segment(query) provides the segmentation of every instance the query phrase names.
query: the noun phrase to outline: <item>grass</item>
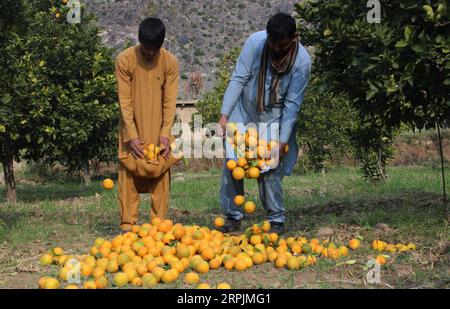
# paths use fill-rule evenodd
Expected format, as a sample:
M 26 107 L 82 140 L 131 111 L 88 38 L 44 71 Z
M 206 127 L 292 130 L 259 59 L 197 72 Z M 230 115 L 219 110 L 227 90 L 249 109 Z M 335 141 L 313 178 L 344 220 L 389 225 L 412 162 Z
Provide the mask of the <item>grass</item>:
M 374 287 L 382 288 L 442 287 L 449 283 L 449 235 L 446 210 L 441 203 L 440 170 L 424 167 L 397 167 L 389 169 L 389 179 L 384 183 L 372 184 L 362 180 L 358 170 L 353 168 L 343 168 L 327 174 L 297 175 L 284 179 L 284 201 L 287 212 L 288 235 L 315 237 L 321 227 L 330 227 L 335 231 L 334 242 L 344 244 L 351 236 L 360 235 L 365 239 L 363 248 L 348 257 L 358 261 L 357 265 L 335 267 L 336 263 L 319 259 L 318 265 L 299 271 L 278 270 L 269 264 L 260 265 L 242 273 L 226 272 L 222 269 L 201 277 L 214 284 L 225 280 L 237 288 L 341 288 L 352 287 L 373 288 L 363 280 L 367 271 L 364 267 L 367 257 L 374 254 L 369 247 L 370 240 L 378 238 L 391 242 L 417 243 L 419 250 L 411 254 L 395 256 L 389 266 L 383 269 L 383 284 Z M 35 287 L 37 279 L 47 270 L 38 265 L 39 256 L 53 246 L 60 246 L 73 253 L 86 253 L 93 240 L 98 237 L 111 237 L 118 233 L 118 220 L 117 191 L 104 192 L 98 182 L 86 187 L 72 182 L 40 185 L 19 185 L 17 206 L 0 201 L 0 267 L 0 271 L 6 279 L 0 282 L 0 287 Z M 221 213 L 219 204 L 220 170 L 200 173 L 174 173 L 173 178 L 169 216 L 177 222 L 210 226 L 213 219 Z M 141 223 L 147 221 L 150 206 L 148 195 L 143 195 L 140 212 Z M 260 205 L 255 215 L 245 218 L 244 226 L 262 221 L 266 215 Z M 259 205 L 257 185 L 253 182 L 246 182 L 246 191 Z M 379 223 L 389 224 L 390 231 L 382 232 L 374 227 Z M 179 288 L 186 287 L 179 281 L 171 287 Z M 0 186 L 0 195 L 4 196 L 4 188 Z

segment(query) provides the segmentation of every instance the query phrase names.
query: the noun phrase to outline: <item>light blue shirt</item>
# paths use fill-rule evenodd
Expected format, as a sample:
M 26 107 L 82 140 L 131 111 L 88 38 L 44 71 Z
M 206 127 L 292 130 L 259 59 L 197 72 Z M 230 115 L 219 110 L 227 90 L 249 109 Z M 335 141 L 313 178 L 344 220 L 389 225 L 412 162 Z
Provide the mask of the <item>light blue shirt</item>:
M 258 113 L 256 104 L 261 58 L 267 37 L 267 31 L 261 31 L 253 34 L 247 39 L 238 60 L 223 99 L 221 114 L 229 116 L 229 122 L 241 123 L 246 126 L 249 123 L 266 123 L 270 126 L 275 125 L 277 129 L 278 140 L 288 144 L 291 149 L 286 156 L 285 175 L 290 175 L 296 162 L 298 153 L 298 149 L 296 138 L 295 126 L 300 108 L 303 101 L 311 70 L 311 59 L 306 49 L 300 44 L 296 60 L 292 69 L 290 72 L 282 76 L 280 83 L 280 94 L 284 99 L 284 103 L 281 108 L 276 107 L 269 109 L 264 113 Z M 270 90 L 272 75 L 270 65 L 266 74 L 265 93 L 265 102 L 270 102 Z

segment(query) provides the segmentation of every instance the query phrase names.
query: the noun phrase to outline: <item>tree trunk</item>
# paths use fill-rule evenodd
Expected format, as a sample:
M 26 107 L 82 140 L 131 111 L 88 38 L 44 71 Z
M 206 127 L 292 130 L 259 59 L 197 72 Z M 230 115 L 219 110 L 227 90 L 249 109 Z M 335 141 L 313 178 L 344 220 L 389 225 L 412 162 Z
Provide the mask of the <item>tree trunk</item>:
M 90 171 L 89 166 L 89 161 L 85 161 L 83 164 L 83 180 L 85 185 L 90 185 L 91 183 Z
M 6 188 L 7 201 L 14 204 L 17 203 L 17 196 L 16 185 L 14 176 L 13 157 L 9 150 L 8 144 L 7 146 L 5 142 L 4 149 L 4 153 L 2 156 L 2 165 L 3 169 Z

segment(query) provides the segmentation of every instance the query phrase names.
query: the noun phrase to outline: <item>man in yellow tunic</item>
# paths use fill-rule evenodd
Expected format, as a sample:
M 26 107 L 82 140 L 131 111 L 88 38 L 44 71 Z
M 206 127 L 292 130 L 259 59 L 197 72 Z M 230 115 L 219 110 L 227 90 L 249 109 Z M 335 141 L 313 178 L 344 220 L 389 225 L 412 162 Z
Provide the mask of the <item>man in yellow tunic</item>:
M 119 128 L 119 159 L 126 158 L 131 155 L 137 158 L 144 158 L 143 143 L 165 146 L 166 149 L 162 155 L 167 158 L 170 153 L 169 141 L 176 111 L 176 101 L 178 92 L 179 72 L 178 63 L 176 57 L 162 47 L 165 37 L 165 26 L 159 18 L 147 18 L 139 25 L 139 45 L 127 49 L 119 54 L 116 60 L 116 74 L 121 114 Z M 139 193 L 150 193 L 152 202 L 151 213 L 151 218 L 158 217 L 163 219 L 167 215 L 169 199 L 170 179 L 170 170 L 155 179 L 147 179 L 134 176 L 121 163 L 119 167 L 118 183 L 121 223 L 120 228 L 125 231 L 130 230 L 133 225 L 138 222 Z

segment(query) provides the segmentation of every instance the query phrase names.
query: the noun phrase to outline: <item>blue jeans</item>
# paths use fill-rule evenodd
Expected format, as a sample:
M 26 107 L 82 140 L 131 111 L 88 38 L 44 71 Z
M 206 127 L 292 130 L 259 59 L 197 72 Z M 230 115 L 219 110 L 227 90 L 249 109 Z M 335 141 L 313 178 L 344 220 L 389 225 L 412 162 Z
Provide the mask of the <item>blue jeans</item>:
M 265 173 L 258 180 L 259 196 L 263 206 L 267 212 L 267 218 L 270 222 L 285 223 L 285 209 L 283 206 L 283 196 L 282 181 L 284 174 L 284 170 L 285 160 L 282 160 L 280 164 L 276 168 Z M 232 178 L 232 172 L 230 171 L 224 165 L 220 193 L 220 200 L 223 214 L 229 218 L 236 220 L 241 220 L 244 215 L 243 210 L 235 205 L 233 200 L 236 195 L 244 195 L 244 184 L 243 180 L 237 181 Z

